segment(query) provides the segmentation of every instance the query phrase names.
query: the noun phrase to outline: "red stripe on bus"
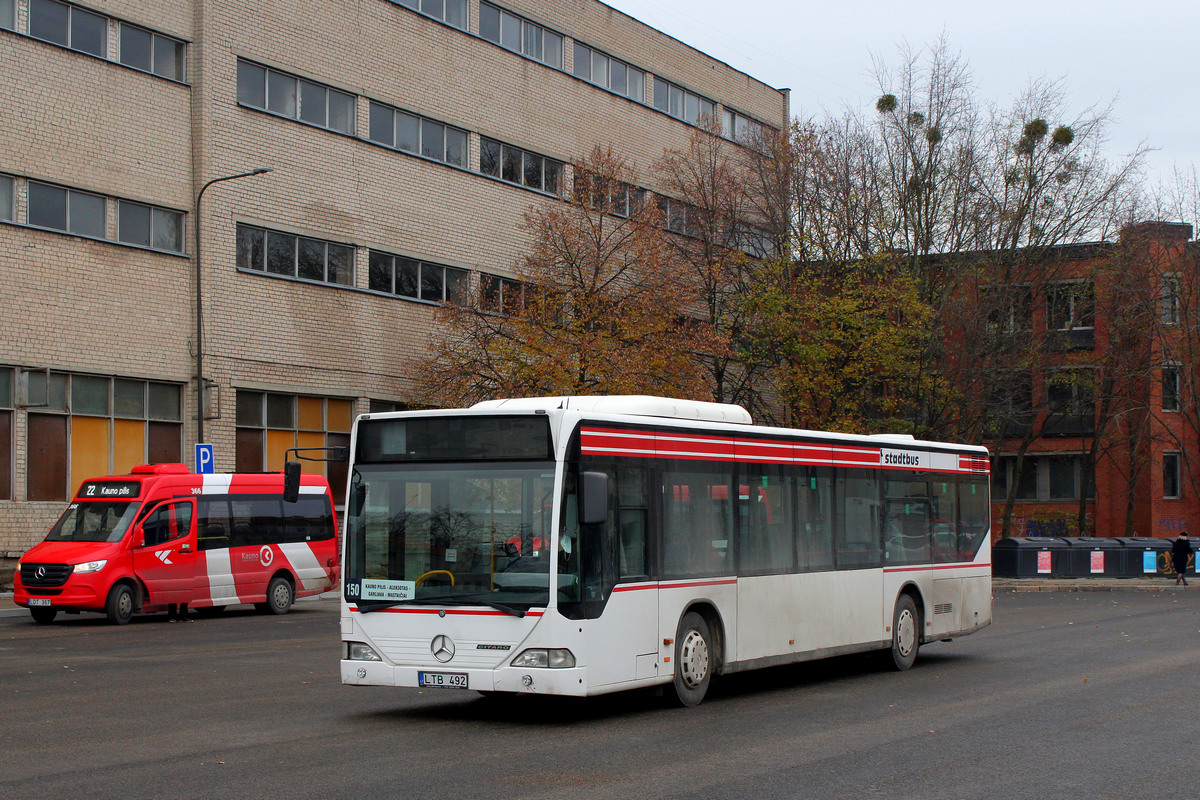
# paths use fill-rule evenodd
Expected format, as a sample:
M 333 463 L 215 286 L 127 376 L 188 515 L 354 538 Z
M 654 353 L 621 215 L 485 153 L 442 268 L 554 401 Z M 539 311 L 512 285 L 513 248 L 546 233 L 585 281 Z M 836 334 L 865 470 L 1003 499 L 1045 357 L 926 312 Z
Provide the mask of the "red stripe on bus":
M 584 454 L 691 460 L 718 460 L 760 463 L 789 463 L 868 468 L 909 469 L 905 467 L 881 465 L 881 449 L 831 445 L 807 442 L 792 442 L 707 436 L 698 434 L 583 428 L 581 432 L 581 448 Z M 991 467 L 986 457 L 958 453 L 956 468 L 925 469 L 926 472 L 988 474 Z
M 961 569 L 980 568 L 991 568 L 991 562 L 978 564 L 972 563 L 961 563 L 942 565 L 934 565 L 903 567 L 884 568 L 884 573 L 890 573 L 933 570 Z
M 680 583 L 664 583 L 660 584 L 660 589 L 688 588 L 703 586 L 736 585 L 738 581 L 736 578 L 730 579 L 705 580 Z

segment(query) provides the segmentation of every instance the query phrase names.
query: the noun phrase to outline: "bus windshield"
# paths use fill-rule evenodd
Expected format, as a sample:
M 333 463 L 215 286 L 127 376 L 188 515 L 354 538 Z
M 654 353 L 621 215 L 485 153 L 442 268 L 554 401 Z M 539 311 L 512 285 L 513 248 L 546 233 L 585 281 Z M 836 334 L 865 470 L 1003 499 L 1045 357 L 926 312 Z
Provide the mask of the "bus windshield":
M 347 521 L 346 599 L 364 610 L 397 604 L 481 604 L 524 612 L 531 607 L 548 605 L 550 580 L 551 513 L 553 505 L 554 462 L 405 464 L 357 464 L 352 475 Z
M 117 542 L 121 540 L 141 504 L 137 502 L 121 501 L 98 501 L 94 502 L 72 502 L 47 535 L 46 541 L 89 542 Z

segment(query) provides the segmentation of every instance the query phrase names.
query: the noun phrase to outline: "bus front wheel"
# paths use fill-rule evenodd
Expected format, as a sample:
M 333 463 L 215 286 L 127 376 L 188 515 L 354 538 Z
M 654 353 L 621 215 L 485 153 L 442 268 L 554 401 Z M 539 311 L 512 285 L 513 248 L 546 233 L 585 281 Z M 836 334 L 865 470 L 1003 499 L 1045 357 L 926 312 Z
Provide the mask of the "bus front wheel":
M 904 594 L 898 600 L 893 615 L 891 658 L 893 666 L 900 671 L 909 669 L 915 661 L 918 653 L 920 641 L 920 621 L 915 603 L 910 595 Z
M 45 607 L 30 607 L 30 612 L 34 621 L 39 624 L 47 624 L 53 622 L 57 614 L 57 609 Z
M 675 642 L 673 681 L 669 688 L 670 697 L 681 706 L 690 707 L 696 706 L 703 700 L 711 681 L 713 668 L 716 662 L 710 629 L 704 617 L 695 612 L 687 612 L 680 621 Z
M 105 609 L 108 620 L 113 624 L 122 625 L 126 624 L 131 620 L 134 609 L 134 597 L 132 588 L 126 583 L 120 583 L 113 586 L 109 593 L 106 604 Z

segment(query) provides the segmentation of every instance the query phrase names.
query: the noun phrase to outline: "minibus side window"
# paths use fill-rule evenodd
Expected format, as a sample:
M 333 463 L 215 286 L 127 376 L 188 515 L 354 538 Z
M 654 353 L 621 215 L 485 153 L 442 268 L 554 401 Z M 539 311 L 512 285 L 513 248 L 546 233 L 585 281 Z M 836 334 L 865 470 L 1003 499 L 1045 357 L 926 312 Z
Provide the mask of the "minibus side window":
M 211 550 L 230 547 L 230 537 L 232 525 L 229 500 L 227 496 L 212 496 L 198 498 L 198 550 Z

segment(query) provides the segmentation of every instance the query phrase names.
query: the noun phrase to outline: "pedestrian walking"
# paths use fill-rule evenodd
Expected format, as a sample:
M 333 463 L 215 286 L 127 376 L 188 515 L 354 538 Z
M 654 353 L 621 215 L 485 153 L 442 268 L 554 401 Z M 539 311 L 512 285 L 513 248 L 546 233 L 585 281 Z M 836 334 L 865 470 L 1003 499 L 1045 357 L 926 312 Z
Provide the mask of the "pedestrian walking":
M 1193 551 L 1187 532 L 1183 531 L 1172 544 L 1172 562 L 1177 575 L 1176 585 L 1187 586 L 1186 573 L 1189 559 Z

